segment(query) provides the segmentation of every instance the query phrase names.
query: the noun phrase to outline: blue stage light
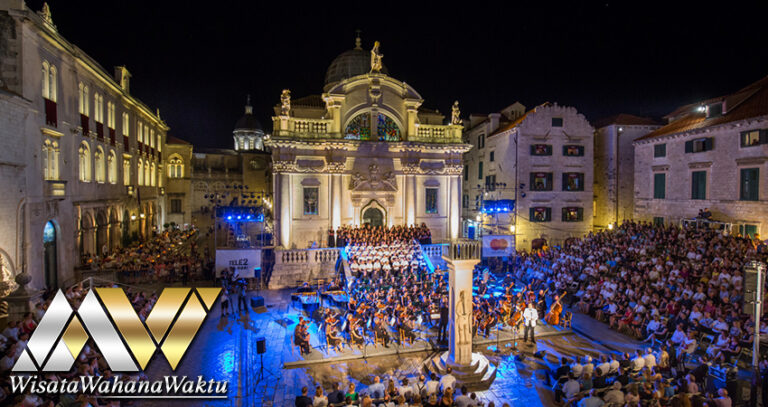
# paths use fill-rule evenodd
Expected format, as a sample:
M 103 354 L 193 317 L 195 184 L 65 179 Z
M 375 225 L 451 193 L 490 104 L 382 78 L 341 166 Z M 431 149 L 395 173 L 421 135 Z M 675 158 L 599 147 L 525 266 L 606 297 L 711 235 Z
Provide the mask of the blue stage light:
M 233 217 L 230 215 L 231 216 L 227 216 L 227 220 L 232 220 Z

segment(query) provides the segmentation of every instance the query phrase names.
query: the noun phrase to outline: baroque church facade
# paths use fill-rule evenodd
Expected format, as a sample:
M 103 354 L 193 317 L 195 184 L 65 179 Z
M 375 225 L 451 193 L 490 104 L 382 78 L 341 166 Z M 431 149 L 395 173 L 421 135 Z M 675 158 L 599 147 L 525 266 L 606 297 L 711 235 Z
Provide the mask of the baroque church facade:
M 371 51 L 364 50 L 358 37 L 355 48 L 339 55 L 328 68 L 322 94 L 291 100 L 290 90 L 284 90 L 273 118 L 273 133 L 266 142 L 272 153 L 275 234 L 278 246 L 285 248 L 305 248 L 324 241 L 329 230 L 346 225 L 428 225 L 435 241 L 460 238 L 462 155 L 472 147 L 463 142 L 458 103 L 454 104 L 451 119 L 447 125 L 443 114 L 422 107 L 423 98 L 413 87 L 388 75 L 377 42 Z

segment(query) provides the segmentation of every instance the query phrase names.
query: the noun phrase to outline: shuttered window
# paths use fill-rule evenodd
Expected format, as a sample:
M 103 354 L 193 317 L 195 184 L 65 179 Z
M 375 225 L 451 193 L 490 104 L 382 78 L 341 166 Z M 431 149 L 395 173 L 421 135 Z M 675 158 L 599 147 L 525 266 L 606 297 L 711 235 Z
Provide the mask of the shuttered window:
M 706 171 L 694 171 L 691 178 L 692 180 L 691 199 L 701 200 L 706 199 Z
M 666 173 L 654 173 L 653 198 L 656 199 L 665 199 L 665 189 Z

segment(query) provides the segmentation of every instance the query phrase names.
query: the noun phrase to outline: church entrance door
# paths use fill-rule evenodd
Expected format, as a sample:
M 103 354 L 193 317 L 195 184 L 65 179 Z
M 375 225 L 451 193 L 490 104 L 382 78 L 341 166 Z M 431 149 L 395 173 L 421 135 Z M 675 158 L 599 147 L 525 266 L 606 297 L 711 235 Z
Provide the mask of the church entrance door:
M 363 224 L 368 224 L 372 227 L 379 226 L 383 226 L 383 214 L 381 210 L 377 208 L 369 208 L 364 211 L 363 216 Z

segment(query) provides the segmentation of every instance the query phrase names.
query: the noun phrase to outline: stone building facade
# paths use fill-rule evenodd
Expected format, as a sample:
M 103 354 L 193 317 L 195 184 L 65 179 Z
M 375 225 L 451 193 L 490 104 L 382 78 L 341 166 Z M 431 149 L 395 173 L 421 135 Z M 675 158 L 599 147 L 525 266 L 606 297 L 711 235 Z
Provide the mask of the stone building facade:
M 445 117 L 438 112 L 422 108 L 423 98 L 413 87 L 386 74 L 376 47 L 371 51 L 363 50 L 359 38 L 355 47 L 336 58 L 328 69 L 323 95 L 291 100 L 289 91 L 284 91 L 273 119 L 273 132 L 266 144 L 271 149 L 274 175 L 275 221 L 279 245 L 283 248 L 305 248 L 325 242 L 329 228 L 367 223 L 386 226 L 427 224 L 436 240 L 458 238 L 460 234 L 460 210 L 462 154 L 471 147 L 463 143 L 458 107 L 454 108 L 450 124 L 444 124 Z
M 619 114 L 595 122 L 594 126 L 597 130 L 595 134 L 594 149 L 594 184 L 595 206 L 594 226 L 597 230 L 606 228 L 611 224 L 616 224 L 634 217 L 634 141 L 660 127 L 656 121 L 650 118 L 640 117 L 628 114 Z
M 3 261 L 14 273 L 27 272 L 31 277 L 29 288 L 57 287 L 76 282 L 75 268 L 83 258 L 121 245 L 132 237 L 146 236 L 163 223 L 164 204 L 163 185 L 165 179 L 161 154 L 168 128 L 158 115 L 130 94 L 130 74 L 125 67 L 115 67 L 114 76 L 108 73 L 94 60 L 59 34 L 47 4 L 40 13 L 30 10 L 22 0 L 2 0 L 0 4 L 0 85 L 2 91 L 2 148 L 0 163 L 0 182 L 4 191 L 0 209 Z
M 766 233 L 768 213 L 768 166 L 768 76 L 734 93 L 682 106 L 666 116 L 667 124 L 635 141 L 635 218 L 642 220 L 673 223 L 696 217 L 701 209 L 709 208 L 713 219 L 733 225 L 732 232 L 753 235 Z
M 560 244 L 568 238 L 582 236 L 593 229 L 593 128 L 586 119 L 573 108 L 545 103 L 523 114 L 504 114 L 510 122 L 485 136 L 486 131 L 469 129 L 468 134 L 481 138 L 478 149 L 465 154 L 466 176 L 464 192 L 468 218 L 473 217 L 495 233 L 515 233 L 517 249 L 530 249 L 535 239 L 545 238 L 549 244 Z M 473 206 L 483 199 L 500 200 L 504 199 L 515 200 L 516 211 L 506 214 L 482 215 Z M 486 226 L 497 224 L 508 226 L 506 230 Z

